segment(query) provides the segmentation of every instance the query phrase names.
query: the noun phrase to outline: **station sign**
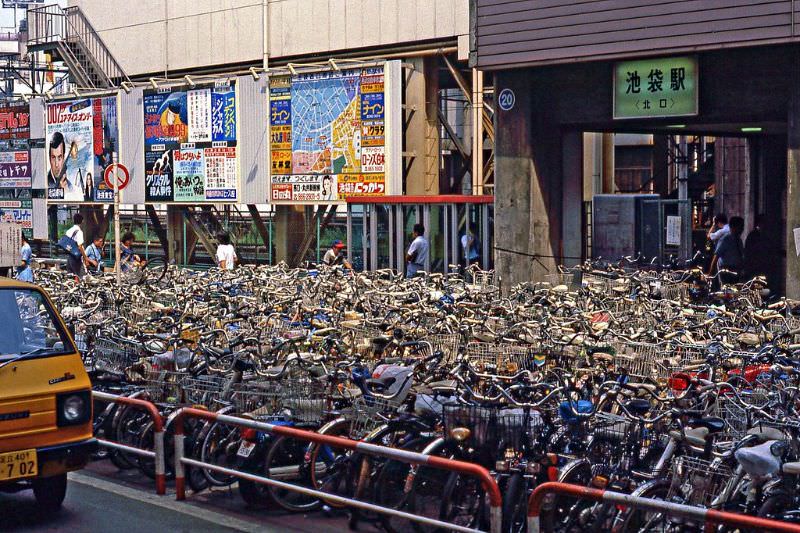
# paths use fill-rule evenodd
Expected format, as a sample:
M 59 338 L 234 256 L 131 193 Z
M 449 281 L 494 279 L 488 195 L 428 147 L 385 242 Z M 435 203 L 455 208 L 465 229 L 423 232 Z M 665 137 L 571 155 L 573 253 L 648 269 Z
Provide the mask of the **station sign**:
M 697 58 L 693 56 L 655 58 L 619 62 L 614 65 L 613 119 L 633 119 L 690 116 L 698 115 L 698 91 L 699 79 Z

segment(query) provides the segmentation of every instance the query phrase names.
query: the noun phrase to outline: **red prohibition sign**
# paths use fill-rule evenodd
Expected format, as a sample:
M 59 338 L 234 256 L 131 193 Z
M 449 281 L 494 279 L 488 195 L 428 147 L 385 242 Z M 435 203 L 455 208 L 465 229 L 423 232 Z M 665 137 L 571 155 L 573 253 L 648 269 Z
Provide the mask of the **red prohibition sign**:
M 114 188 L 113 176 L 116 176 L 119 190 L 123 190 L 129 183 L 130 179 L 129 171 L 126 166 L 120 163 L 114 163 L 108 166 L 107 166 L 104 172 L 104 182 L 109 189 L 113 190 Z

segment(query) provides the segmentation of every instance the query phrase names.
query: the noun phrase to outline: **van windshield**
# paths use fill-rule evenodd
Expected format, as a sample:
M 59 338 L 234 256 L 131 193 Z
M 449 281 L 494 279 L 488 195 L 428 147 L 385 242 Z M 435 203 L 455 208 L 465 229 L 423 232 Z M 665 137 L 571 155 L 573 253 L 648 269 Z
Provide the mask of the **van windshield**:
M 55 313 L 42 293 L 34 289 L 0 289 L 0 361 L 23 356 L 45 356 L 74 353 L 74 346 L 56 318 Z

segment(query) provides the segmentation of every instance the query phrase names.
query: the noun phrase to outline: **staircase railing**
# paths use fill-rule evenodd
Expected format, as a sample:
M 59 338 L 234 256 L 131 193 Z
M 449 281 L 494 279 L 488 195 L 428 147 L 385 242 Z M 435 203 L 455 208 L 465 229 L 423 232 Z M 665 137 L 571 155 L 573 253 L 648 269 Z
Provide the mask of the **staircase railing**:
M 82 44 L 98 65 L 101 71 L 113 84 L 112 80 L 116 80 L 117 83 L 130 80 L 96 31 L 80 9 L 76 6 L 64 8 L 67 22 L 68 40 L 75 40 Z
M 101 77 L 104 85 L 113 86 L 123 81 L 130 81 L 128 77 L 91 24 L 80 9 L 77 6 L 62 8 L 56 4 L 28 10 L 29 35 L 28 40 L 29 46 L 43 45 L 60 42 L 77 47 L 85 57 L 85 61 L 76 63 L 88 71 L 90 68 L 96 75 Z M 72 59 L 78 59 L 72 50 Z

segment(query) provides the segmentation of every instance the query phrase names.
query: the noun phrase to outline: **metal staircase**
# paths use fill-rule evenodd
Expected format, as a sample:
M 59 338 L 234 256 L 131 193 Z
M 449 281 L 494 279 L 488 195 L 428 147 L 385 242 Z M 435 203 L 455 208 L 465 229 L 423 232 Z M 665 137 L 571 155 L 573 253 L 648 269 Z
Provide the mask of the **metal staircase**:
M 54 60 L 61 60 L 68 66 L 73 83 L 82 88 L 95 89 L 117 87 L 121 82 L 130 80 L 78 6 L 62 8 L 56 4 L 28 10 L 28 26 L 29 30 L 28 51 L 43 51 L 52 54 Z

